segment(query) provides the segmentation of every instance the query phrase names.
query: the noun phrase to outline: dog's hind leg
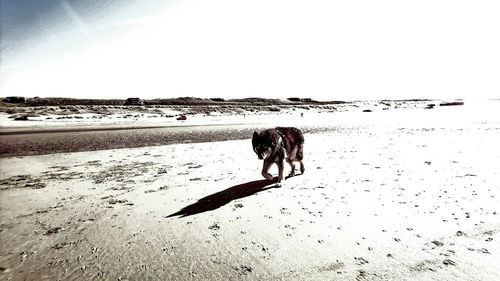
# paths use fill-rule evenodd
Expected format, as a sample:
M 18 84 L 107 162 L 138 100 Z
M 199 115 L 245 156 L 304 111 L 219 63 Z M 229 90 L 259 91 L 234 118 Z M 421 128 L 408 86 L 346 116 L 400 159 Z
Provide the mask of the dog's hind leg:
M 273 162 L 266 159 L 265 159 L 263 164 L 262 175 L 265 178 L 269 180 L 271 180 L 273 179 L 272 175 L 268 173 L 268 172 L 270 168 L 273 163 Z
M 302 174 L 303 174 L 305 170 L 303 162 L 302 163 L 303 157 L 303 143 L 301 143 L 299 147 L 298 151 L 296 155 L 297 160 L 300 162 L 300 170 Z
M 289 174 L 290 178 L 291 177 L 295 175 L 295 164 L 294 166 L 293 161 L 288 158 L 286 159 L 287 163 L 291 166 L 291 172 Z
M 296 153 L 295 152 L 295 157 L 297 161 L 302 161 L 303 159 L 303 147 L 304 143 L 301 143 L 299 146 L 299 147 Z

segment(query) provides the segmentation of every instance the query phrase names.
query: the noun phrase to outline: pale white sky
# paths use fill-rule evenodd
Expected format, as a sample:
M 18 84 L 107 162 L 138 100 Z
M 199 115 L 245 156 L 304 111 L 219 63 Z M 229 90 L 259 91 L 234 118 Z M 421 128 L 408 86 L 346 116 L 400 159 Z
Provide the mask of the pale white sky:
M 500 1 L 400 1 L 301 1 L 285 0 L 281 1 L 187 0 L 173 2 L 133 14 L 138 5 L 121 7 L 118 14 L 111 10 L 96 20 L 84 17 L 66 1 L 58 0 L 72 24 L 50 22 L 49 32 L 31 35 L 29 43 L 19 47 L 11 40 L 3 44 L 0 68 L 0 95 L 45 96 L 88 98 L 123 98 L 134 96 L 145 98 L 160 98 L 184 96 L 237 98 L 248 97 L 274 97 L 283 98 L 295 96 L 327 100 L 425 98 L 500 98 Z

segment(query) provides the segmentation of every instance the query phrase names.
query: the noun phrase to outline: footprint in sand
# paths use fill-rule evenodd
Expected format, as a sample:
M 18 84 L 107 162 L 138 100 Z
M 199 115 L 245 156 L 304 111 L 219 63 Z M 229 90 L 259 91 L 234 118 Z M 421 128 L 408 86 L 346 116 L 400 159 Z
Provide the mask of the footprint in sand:
M 215 222 L 210 226 L 207 228 L 213 230 L 218 230 L 220 229 L 220 225 L 219 222 Z
M 435 240 L 430 242 L 436 246 L 440 247 L 444 245 L 442 242 Z
M 454 261 L 449 259 L 445 259 L 444 261 L 443 259 L 443 264 L 448 266 L 450 265 L 454 266 L 456 265 L 456 261 L 455 263 Z
M 362 265 L 367 264 L 370 262 L 368 261 L 362 257 L 354 257 L 354 259 L 358 262 L 357 265 Z
M 47 230 L 45 234 L 47 236 L 48 236 L 58 233 L 65 230 L 63 229 L 65 228 L 63 228 L 59 226 L 55 227 L 52 227 L 48 229 Z
M 244 265 L 240 265 L 239 267 L 233 267 L 234 270 L 238 272 L 239 275 L 246 275 L 252 273 L 253 271 L 252 267 Z

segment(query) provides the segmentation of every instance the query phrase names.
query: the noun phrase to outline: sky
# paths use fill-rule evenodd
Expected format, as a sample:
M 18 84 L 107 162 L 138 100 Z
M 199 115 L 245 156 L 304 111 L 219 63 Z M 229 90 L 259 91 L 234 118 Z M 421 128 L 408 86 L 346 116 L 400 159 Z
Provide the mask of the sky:
M 500 98 L 500 1 L 423 0 L 419 1 L 379 0 L 322 1 L 270 0 L 237 1 L 233 0 L 184 0 L 180 1 L 144 0 L 0 0 L 0 96 L 99 98 L 166 98 L 187 96 L 208 98 L 219 97 L 225 98 L 268 97 L 273 98 L 308 97 L 320 100 L 439 98 L 445 99 Z

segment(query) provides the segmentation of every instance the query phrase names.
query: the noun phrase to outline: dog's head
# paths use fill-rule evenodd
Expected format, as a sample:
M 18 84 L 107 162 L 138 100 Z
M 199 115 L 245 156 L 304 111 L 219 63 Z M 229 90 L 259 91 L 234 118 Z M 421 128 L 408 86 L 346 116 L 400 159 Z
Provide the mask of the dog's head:
M 276 148 L 277 144 L 277 138 L 279 138 L 276 133 L 270 130 L 266 130 L 259 133 L 255 131 L 252 138 L 252 144 L 254 152 L 256 153 L 259 159 L 264 159 L 270 156 Z

